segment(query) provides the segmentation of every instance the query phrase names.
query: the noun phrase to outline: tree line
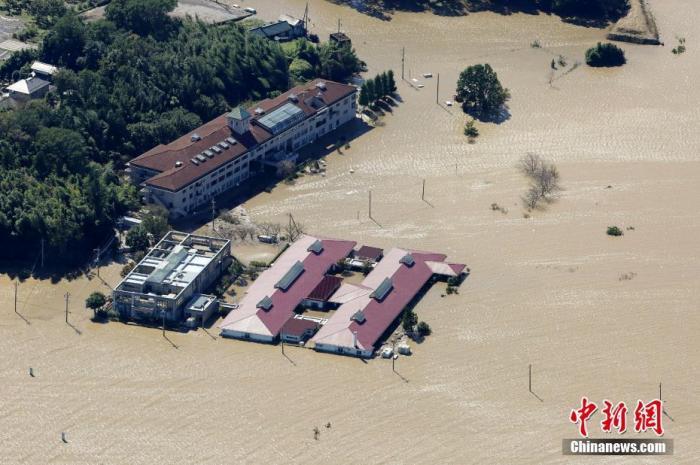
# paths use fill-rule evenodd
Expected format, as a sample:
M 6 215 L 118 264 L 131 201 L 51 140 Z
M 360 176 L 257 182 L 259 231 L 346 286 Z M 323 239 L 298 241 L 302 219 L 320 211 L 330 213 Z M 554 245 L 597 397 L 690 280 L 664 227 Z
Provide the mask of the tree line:
M 362 84 L 358 99 L 358 104 L 364 107 L 372 105 L 379 100 L 395 93 L 397 89 L 393 71 L 389 70 L 378 74 L 373 78 L 368 79 Z
M 0 255 L 21 258 L 33 257 L 41 240 L 45 241 L 48 258 L 63 263 L 70 259 L 81 260 L 92 250 L 92 243 L 103 240 L 120 215 L 139 207 L 138 191 L 123 177 L 122 170 L 126 161 L 160 143 L 167 143 L 238 104 L 274 96 L 287 89 L 292 81 L 288 58 L 276 42 L 251 36 L 237 24 L 213 26 L 194 20 L 175 20 L 167 14 L 177 2 L 170 0 L 114 0 L 107 6 L 105 19 L 86 23 L 70 9 L 54 23 L 43 39 L 39 50 L 16 53 L 0 67 L 0 79 L 15 79 L 28 76 L 32 60 L 39 59 L 62 68 L 54 77 L 55 90 L 41 100 L 32 101 L 17 110 L 0 113 L 0 239 L 5 244 Z M 355 72 L 360 63 L 352 50 L 339 51 L 329 46 L 318 49 L 319 65 L 312 73 L 328 79 L 344 77 L 348 66 Z

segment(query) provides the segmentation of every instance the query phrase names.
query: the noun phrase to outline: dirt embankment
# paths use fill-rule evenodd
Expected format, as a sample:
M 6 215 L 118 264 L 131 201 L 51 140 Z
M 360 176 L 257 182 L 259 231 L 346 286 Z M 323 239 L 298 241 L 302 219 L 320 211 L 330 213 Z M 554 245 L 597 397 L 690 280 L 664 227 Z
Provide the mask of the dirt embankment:
M 641 44 L 660 45 L 659 35 L 654 18 L 645 0 L 631 0 L 630 5 L 630 9 L 628 15 L 620 19 L 617 23 L 613 25 L 607 36 L 608 39 L 613 40 Z

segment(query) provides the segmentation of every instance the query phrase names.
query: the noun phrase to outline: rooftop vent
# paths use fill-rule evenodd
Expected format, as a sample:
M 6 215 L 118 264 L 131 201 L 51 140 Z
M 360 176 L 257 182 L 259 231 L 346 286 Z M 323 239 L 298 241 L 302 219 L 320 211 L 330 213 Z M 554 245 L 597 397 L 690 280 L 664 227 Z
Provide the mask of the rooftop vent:
M 327 88 L 326 83 L 322 81 L 316 84 L 316 87 L 322 90 L 326 90 Z
M 194 163 L 193 164 L 198 166 L 199 165 L 199 161 L 194 158 L 193 157 L 190 161 L 192 162 L 190 163 Z
M 180 167 L 184 164 L 180 161 L 176 161 L 175 166 L 176 167 Z
M 232 146 L 237 144 L 237 141 L 235 139 L 231 137 L 228 137 L 224 140 Z
M 366 319 L 366 318 L 363 311 L 359 310 L 353 314 L 351 318 L 351 320 L 356 322 L 359 324 L 365 323 Z
M 258 107 L 254 110 L 254 111 L 256 115 L 261 115 L 265 113 L 265 112 L 262 108 Z
M 312 252 L 318 255 L 323 251 L 323 245 L 322 241 L 318 240 L 317 240 L 307 248 L 307 251 Z
M 261 301 L 260 300 L 256 306 L 256 308 L 264 309 L 262 310 L 268 311 L 272 308 L 273 304 L 272 300 L 269 296 L 265 296 Z
M 411 267 L 415 264 L 415 260 L 414 259 L 410 253 L 409 253 L 405 255 L 400 259 L 400 263 L 406 265 L 407 267 Z
M 390 292 L 392 290 L 393 286 L 392 280 L 389 278 L 385 278 L 379 286 L 377 287 L 375 291 L 371 293 L 370 298 L 374 298 L 376 300 L 381 302 Z
M 293 102 L 298 102 L 298 96 L 296 94 L 292 93 L 288 96 L 288 99 Z
M 283 291 L 287 291 L 296 280 L 303 272 L 304 268 L 303 264 L 298 260 L 281 279 L 275 284 L 275 288 L 280 289 Z
M 202 138 L 199 134 L 195 133 L 191 136 L 191 141 L 193 142 L 200 141 Z

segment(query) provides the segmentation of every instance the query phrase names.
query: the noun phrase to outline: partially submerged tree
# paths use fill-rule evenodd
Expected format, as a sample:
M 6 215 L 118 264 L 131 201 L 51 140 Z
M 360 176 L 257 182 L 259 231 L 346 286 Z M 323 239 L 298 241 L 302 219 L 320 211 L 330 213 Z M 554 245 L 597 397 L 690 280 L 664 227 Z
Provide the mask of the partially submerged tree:
M 94 313 L 94 317 L 97 318 L 97 311 L 105 305 L 107 301 L 106 297 L 103 293 L 99 292 L 92 292 L 88 297 L 85 303 L 86 307 L 92 309 Z
M 457 85 L 457 98 L 461 102 L 465 111 L 484 116 L 489 116 L 498 112 L 510 97 L 508 89 L 504 88 L 501 84 L 496 73 L 489 64 L 479 64 L 468 67 L 460 74 Z
M 561 189 L 560 184 L 560 175 L 556 166 L 552 163 L 546 163 L 538 154 L 528 154 L 519 161 L 519 168 L 523 174 L 529 178 L 531 182 L 530 187 L 523 198 L 523 201 L 526 207 L 531 210 L 537 208 L 541 201 L 550 202 Z
M 592 67 L 610 67 L 621 66 L 626 63 L 626 58 L 623 50 L 615 44 L 609 43 L 603 44 L 599 42 L 596 46 L 587 50 L 585 58 L 588 65 Z
M 418 318 L 413 309 L 409 308 L 404 311 L 402 319 L 402 326 L 404 331 L 408 332 L 412 331 L 418 322 Z

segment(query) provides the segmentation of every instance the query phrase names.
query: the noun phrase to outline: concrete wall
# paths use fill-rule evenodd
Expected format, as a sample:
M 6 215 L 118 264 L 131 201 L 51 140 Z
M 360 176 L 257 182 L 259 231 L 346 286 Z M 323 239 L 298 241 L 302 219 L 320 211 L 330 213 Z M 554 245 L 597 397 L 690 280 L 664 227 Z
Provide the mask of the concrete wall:
M 274 343 L 275 341 L 272 336 L 268 336 L 256 334 L 230 330 L 222 329 L 221 336 L 229 338 L 265 343 Z

